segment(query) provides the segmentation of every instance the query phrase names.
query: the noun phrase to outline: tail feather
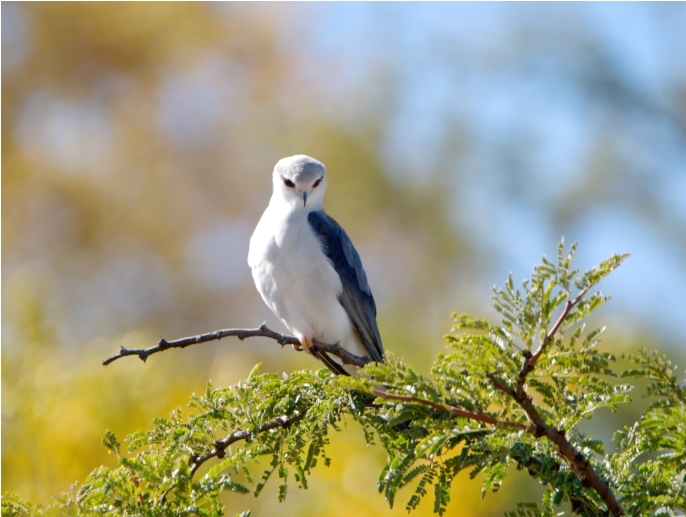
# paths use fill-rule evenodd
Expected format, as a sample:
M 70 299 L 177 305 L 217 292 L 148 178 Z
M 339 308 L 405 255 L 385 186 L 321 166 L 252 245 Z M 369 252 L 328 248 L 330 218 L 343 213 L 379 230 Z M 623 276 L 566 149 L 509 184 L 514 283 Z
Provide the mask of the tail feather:
M 325 352 L 318 350 L 313 347 L 311 350 L 312 354 L 319 359 L 334 373 L 338 375 L 344 375 L 349 376 L 350 374 L 344 369 L 342 365 L 338 363 L 334 360 Z

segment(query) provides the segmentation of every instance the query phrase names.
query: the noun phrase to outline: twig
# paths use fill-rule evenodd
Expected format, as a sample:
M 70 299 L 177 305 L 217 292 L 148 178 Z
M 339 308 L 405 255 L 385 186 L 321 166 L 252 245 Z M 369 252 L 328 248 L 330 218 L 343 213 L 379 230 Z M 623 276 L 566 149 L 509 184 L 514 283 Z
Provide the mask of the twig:
M 363 367 L 373 361 L 371 358 L 366 356 L 358 356 L 349 352 L 337 344 L 329 344 L 323 343 L 317 340 L 313 340 L 313 348 L 316 348 L 322 351 L 336 356 L 340 358 L 344 364 L 348 364 L 360 367 Z
M 179 339 L 172 341 L 167 341 L 162 337 L 156 346 L 145 349 L 128 349 L 122 346 L 118 354 L 103 361 L 103 365 L 108 365 L 118 359 L 128 356 L 136 356 L 145 362 L 150 355 L 173 348 L 181 348 L 210 341 L 219 340 L 225 337 L 234 336 L 242 340 L 252 337 L 266 337 L 274 340 L 282 346 L 289 344 L 301 347 L 301 343 L 296 337 L 278 333 L 268 328 L 266 324 L 262 324 L 258 329 L 226 329 L 204 334 Z M 343 363 L 362 367 L 370 362 L 369 358 L 355 355 L 345 350 L 337 344 L 326 344 L 315 340 L 313 346 L 322 351 L 339 357 Z
M 523 430 L 529 433 L 534 434 L 536 430 L 535 426 L 527 425 L 516 422 L 512 422 L 499 420 L 482 413 L 468 411 L 449 405 L 443 405 L 419 398 L 394 394 L 376 388 L 372 391 L 377 397 L 416 403 L 428 406 L 438 411 L 449 413 L 455 416 L 464 417 L 469 419 L 496 426 L 507 427 Z
M 245 430 L 243 431 L 239 430 L 234 432 L 223 439 L 216 442 L 213 450 L 202 456 L 196 456 L 191 458 L 191 476 L 196 472 L 201 465 L 212 458 L 216 457 L 220 459 L 224 457 L 226 449 L 234 443 L 243 440 L 250 440 L 257 434 L 267 431 L 279 428 L 286 429 L 292 426 L 304 417 L 309 408 L 306 408 L 302 413 L 298 413 L 290 417 L 284 415 L 273 420 L 265 423 L 255 432 Z M 369 399 L 364 402 L 364 407 L 374 407 L 373 399 Z
M 588 288 L 584 288 L 573 300 L 567 300 L 564 309 L 556 321 L 546 334 L 540 345 L 532 355 L 529 351 L 524 351 L 524 359 L 518 375 L 515 391 L 518 397 L 524 396 L 524 384 L 529 373 L 534 370 L 537 362 L 552 341 L 554 337 L 571 311 L 583 298 L 588 293 Z
M 213 450 L 204 455 L 192 458 L 191 476 L 197 471 L 200 466 L 213 457 L 223 458 L 226 450 L 230 445 L 238 441 L 251 439 L 256 434 L 278 428 L 286 429 L 302 418 L 305 415 L 297 415 L 293 417 L 282 416 L 275 419 L 264 424 L 254 433 L 251 431 L 236 431 L 225 438 L 216 442 Z
M 589 289 L 584 289 L 572 300 L 568 300 L 562 312 L 556 321 L 546 334 L 540 345 L 534 353 L 526 352 L 514 389 L 509 386 L 493 373 L 487 373 L 487 377 L 492 381 L 495 387 L 515 400 L 526 413 L 533 424 L 536 436 L 545 436 L 557 446 L 559 452 L 582 483 L 592 487 L 605 502 L 610 513 L 617 517 L 625 514 L 608 484 L 597 473 L 583 454 L 574 447 L 566 438 L 564 430 L 559 430 L 547 424 L 534 405 L 532 400 L 525 390 L 526 377 L 535 367 L 537 362 L 553 339 L 574 306 L 578 304 Z

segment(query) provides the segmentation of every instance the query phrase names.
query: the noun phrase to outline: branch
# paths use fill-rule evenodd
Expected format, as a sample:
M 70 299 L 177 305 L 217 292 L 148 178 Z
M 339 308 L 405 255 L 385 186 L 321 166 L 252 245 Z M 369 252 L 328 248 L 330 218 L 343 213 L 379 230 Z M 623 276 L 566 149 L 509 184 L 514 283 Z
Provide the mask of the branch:
M 302 419 L 310 408 L 308 407 L 301 413 L 297 413 L 293 416 L 289 417 L 284 415 L 273 420 L 265 423 L 255 432 L 244 430 L 246 431 L 237 430 L 223 439 L 216 442 L 213 450 L 202 456 L 193 456 L 191 459 L 192 466 L 190 472 L 192 476 L 199 468 L 203 464 L 212 458 L 216 457 L 220 459 L 224 457 L 226 449 L 234 443 L 243 440 L 250 440 L 256 435 L 263 432 L 279 428 L 286 429 L 290 427 Z M 365 407 L 374 407 L 373 400 L 369 399 L 364 402 Z
M 592 487 L 605 502 L 610 513 L 615 516 L 620 516 L 624 514 L 608 484 L 598 475 L 584 455 L 572 446 L 566 438 L 564 430 L 559 430 L 547 424 L 534 405 L 531 398 L 524 389 L 527 375 L 535 368 L 537 362 L 549 345 L 571 311 L 582 299 L 588 291 L 586 287 L 572 300 L 567 300 L 564 309 L 554 324 L 547 332 L 540 345 L 534 353 L 526 352 L 514 389 L 510 387 L 493 373 L 487 373 L 487 377 L 491 380 L 496 388 L 514 399 L 526 413 L 534 425 L 536 436 L 545 436 L 557 446 L 559 452 L 582 483 Z
M 366 356 L 358 356 L 349 352 L 337 344 L 329 344 L 323 343 L 317 340 L 313 340 L 313 347 L 319 350 L 336 356 L 340 358 L 344 364 L 348 364 L 360 367 L 363 367 L 373 361 L 371 358 Z
M 535 408 L 531 398 L 527 395 L 519 396 L 501 380 L 491 373 L 487 376 L 492 380 L 496 388 L 513 397 L 516 401 L 525 411 L 536 428 L 536 435 L 546 436 L 557 446 L 560 453 L 583 484 L 591 486 L 605 502 L 611 514 L 615 516 L 625 515 L 609 486 L 597 473 L 582 453 L 575 449 L 567 439 L 563 430 L 559 430 L 547 424 Z
M 107 366 L 116 360 L 126 356 L 138 356 L 144 363 L 150 355 L 173 348 L 181 348 L 210 341 L 219 340 L 225 337 L 235 336 L 242 340 L 251 337 L 266 337 L 274 340 L 279 344 L 283 346 L 290 344 L 295 346 L 302 347 L 301 343 L 296 337 L 278 333 L 268 328 L 266 324 L 262 324 L 258 329 L 226 329 L 170 341 L 161 338 L 157 346 L 144 349 L 128 349 L 122 346 L 118 354 L 103 361 L 103 365 Z M 312 348 L 337 356 L 346 364 L 362 367 L 370 362 L 369 358 L 355 355 L 345 350 L 337 344 L 326 344 L 315 340 Z
M 524 351 L 524 360 L 518 375 L 515 391 L 517 397 L 525 396 L 524 389 L 526 378 L 530 372 L 534 370 L 537 362 L 552 341 L 554 337 L 571 311 L 583 298 L 588 293 L 588 288 L 584 288 L 573 300 L 567 300 L 564 309 L 556 321 L 546 334 L 536 351 L 532 354 L 528 351 Z
M 305 415 L 297 415 L 292 417 L 282 416 L 275 419 L 264 424 L 254 433 L 251 431 L 236 431 L 222 440 L 215 442 L 215 448 L 207 454 L 200 456 L 196 456 L 192 458 L 191 476 L 197 471 L 200 466 L 213 457 L 223 458 L 225 454 L 225 450 L 232 444 L 238 441 L 251 439 L 256 434 L 278 428 L 286 429 L 302 418 Z
M 430 407 L 438 411 L 449 413 L 453 415 L 466 418 L 494 426 L 509 427 L 522 430 L 532 434 L 536 434 L 536 427 L 519 423 L 499 420 L 482 413 L 464 410 L 450 405 L 443 405 L 419 398 L 394 394 L 389 393 L 376 388 L 372 391 L 377 397 L 416 403 L 422 404 Z

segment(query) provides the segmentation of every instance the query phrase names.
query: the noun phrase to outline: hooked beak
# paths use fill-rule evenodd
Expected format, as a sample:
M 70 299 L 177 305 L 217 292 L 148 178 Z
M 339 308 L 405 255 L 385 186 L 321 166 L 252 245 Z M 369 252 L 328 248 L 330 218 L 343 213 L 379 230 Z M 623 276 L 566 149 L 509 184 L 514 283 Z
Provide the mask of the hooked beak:
M 305 191 L 303 191 L 300 196 L 303 201 L 303 205 L 304 207 L 306 206 L 307 196 L 307 192 Z

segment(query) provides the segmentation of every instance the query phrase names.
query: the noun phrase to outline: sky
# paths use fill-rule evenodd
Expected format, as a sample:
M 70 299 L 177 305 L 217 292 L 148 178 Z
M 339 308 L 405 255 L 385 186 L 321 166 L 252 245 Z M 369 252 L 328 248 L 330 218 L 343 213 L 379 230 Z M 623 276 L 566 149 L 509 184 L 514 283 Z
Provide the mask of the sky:
M 549 208 L 583 182 L 582 160 L 607 122 L 597 103 L 567 84 L 569 69 L 579 65 L 560 43 L 581 26 L 632 88 L 666 110 L 674 88 L 686 79 L 686 4 L 582 3 L 569 4 L 471 3 L 348 3 L 300 4 L 298 10 L 310 28 L 303 62 L 309 70 L 321 70 L 335 62 L 335 79 L 307 76 L 324 84 L 323 103 L 353 90 L 370 86 L 376 73 L 388 74 L 402 84 L 394 113 L 386 130 L 382 152 L 388 174 L 430 182 L 434 163 L 456 118 L 468 125 L 482 149 L 467 153 L 445 173 L 454 177 L 454 224 L 481 238 L 485 250 L 498 249 L 502 255 L 494 270 L 485 272 L 484 282 L 501 283 L 507 271 L 503 267 L 512 268 L 516 278 L 523 278 L 544 252 L 552 256 L 560 231 L 549 219 Z M 586 267 L 616 252 L 633 254 L 622 270 L 606 281 L 604 288 L 613 294 L 618 312 L 627 309 L 683 343 L 686 334 L 679 321 L 686 301 L 686 272 L 683 249 L 659 233 L 652 223 L 621 201 L 622 192 L 614 192 L 589 214 L 578 214 L 564 236 L 581 243 L 579 257 Z M 669 142 L 675 138 L 649 119 L 641 119 L 619 145 L 627 147 L 625 154 L 648 180 L 654 195 L 681 229 L 686 226 L 686 141 Z M 526 132 L 535 147 L 528 174 L 531 204 L 510 196 L 497 155 L 499 147 L 517 132 Z M 511 47 L 512 39 L 526 40 L 527 25 L 552 34 L 552 53 L 539 49 L 526 56 L 529 63 L 522 71 L 520 49 Z

